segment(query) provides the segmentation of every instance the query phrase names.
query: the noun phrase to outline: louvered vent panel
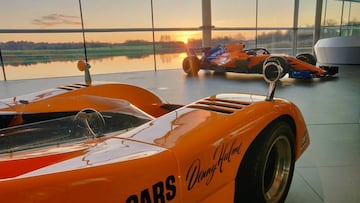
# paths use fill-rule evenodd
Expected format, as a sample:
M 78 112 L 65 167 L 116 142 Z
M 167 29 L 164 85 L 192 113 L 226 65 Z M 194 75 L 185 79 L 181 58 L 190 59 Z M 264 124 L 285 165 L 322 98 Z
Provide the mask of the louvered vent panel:
M 189 106 L 191 108 L 195 108 L 200 109 L 217 112 L 222 113 L 230 114 L 236 112 L 234 111 L 240 110 L 245 107 L 251 104 L 250 102 L 244 102 L 231 100 L 219 99 L 212 99 L 208 98 L 201 101 L 199 101 L 194 104 Z
M 71 84 L 73 85 L 69 85 L 58 87 L 56 88 L 64 90 L 69 91 L 80 89 L 89 86 L 85 84 Z

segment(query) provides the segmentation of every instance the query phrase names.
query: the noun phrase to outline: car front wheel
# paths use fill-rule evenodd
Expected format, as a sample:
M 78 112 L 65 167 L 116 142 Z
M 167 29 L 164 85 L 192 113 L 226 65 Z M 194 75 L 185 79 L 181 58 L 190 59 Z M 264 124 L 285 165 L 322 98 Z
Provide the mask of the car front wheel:
M 278 56 L 272 56 L 268 58 L 267 58 L 264 63 L 265 65 L 270 62 L 273 62 L 279 65 L 283 68 L 283 71 L 280 77 L 281 78 L 282 78 L 289 72 L 290 66 L 288 62 L 287 62 L 285 58 Z
M 266 128 L 255 140 L 247 152 L 241 164 L 236 178 L 235 193 L 235 202 L 277 203 L 284 202 L 290 187 L 294 170 L 295 155 L 294 154 L 294 135 L 289 125 L 285 122 L 277 122 Z

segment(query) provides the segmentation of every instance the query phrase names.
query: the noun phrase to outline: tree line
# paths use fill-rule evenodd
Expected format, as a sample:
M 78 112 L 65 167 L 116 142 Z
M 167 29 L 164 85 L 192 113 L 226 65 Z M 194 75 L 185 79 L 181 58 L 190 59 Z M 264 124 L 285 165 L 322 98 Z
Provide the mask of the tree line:
M 82 42 L 57 43 L 42 42 L 20 41 L 7 41 L 9 42 L 4 42 L 0 43 L 0 47 L 4 50 L 47 50 L 66 49 L 82 49 L 84 45 L 83 44 Z M 86 43 L 86 46 L 90 48 L 110 47 L 112 46 L 127 45 L 146 44 L 146 42 L 141 40 L 137 40 L 135 41 L 128 41 L 124 43 L 118 44 L 120 43 L 112 43 L 94 42 L 90 42 Z

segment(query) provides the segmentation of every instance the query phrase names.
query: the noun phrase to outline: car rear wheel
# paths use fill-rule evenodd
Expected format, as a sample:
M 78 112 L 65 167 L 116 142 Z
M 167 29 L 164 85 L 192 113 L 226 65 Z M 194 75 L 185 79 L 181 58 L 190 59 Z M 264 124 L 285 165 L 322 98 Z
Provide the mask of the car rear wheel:
M 201 62 L 200 61 L 196 56 L 189 56 L 185 58 L 184 58 L 182 66 L 185 73 L 187 73 L 189 75 L 193 76 L 197 75 L 198 71 L 199 71 Z
M 269 203 L 275 203 L 284 202 L 289 190 L 292 179 L 294 168 L 295 159 L 294 150 L 294 135 L 289 125 L 285 122 L 277 122 L 264 130 L 256 139 L 247 152 L 241 164 L 236 178 L 235 191 L 235 203 L 244 202 Z
M 315 57 L 312 54 L 306 53 L 302 54 L 300 54 L 296 56 L 296 60 L 297 59 L 310 64 L 315 66 L 317 61 Z

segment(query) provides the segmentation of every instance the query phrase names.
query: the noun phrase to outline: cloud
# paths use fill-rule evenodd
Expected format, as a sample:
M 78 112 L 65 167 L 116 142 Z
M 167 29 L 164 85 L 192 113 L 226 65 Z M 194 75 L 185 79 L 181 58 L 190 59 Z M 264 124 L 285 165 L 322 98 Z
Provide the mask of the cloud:
M 76 16 L 67 15 L 59 14 L 53 13 L 55 14 L 51 14 L 44 16 L 41 17 L 32 21 L 32 24 L 39 25 L 42 27 L 54 27 L 66 25 L 80 25 L 80 17 Z

